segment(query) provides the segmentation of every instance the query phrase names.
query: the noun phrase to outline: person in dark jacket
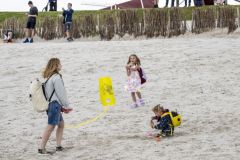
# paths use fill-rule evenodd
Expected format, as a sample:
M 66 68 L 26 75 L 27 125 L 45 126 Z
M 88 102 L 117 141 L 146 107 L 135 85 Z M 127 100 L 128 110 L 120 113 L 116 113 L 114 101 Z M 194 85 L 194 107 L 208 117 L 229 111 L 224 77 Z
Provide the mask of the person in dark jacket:
M 34 6 L 32 1 L 29 1 L 28 4 L 30 8 L 30 9 L 29 13 L 26 13 L 26 14 L 28 17 L 26 28 L 26 38 L 24 42 L 22 43 L 33 43 L 33 38 L 35 34 L 35 30 L 36 20 L 38 15 L 38 11 L 37 7 Z
M 153 8 L 159 8 L 159 5 L 158 7 L 159 0 L 153 0 L 154 5 Z
M 152 128 L 156 129 L 161 130 L 161 134 L 160 135 L 164 136 L 168 136 L 173 135 L 174 128 L 172 124 L 171 118 L 169 114 L 166 114 L 170 111 L 168 109 L 164 109 L 162 106 L 158 105 L 156 106 L 151 110 L 156 114 L 154 115 L 156 116 L 152 117 L 150 124 Z
M 204 5 L 204 1 L 202 0 L 195 0 L 194 3 L 194 4 L 196 7 L 200 7 Z
M 57 11 L 57 0 L 49 0 L 50 10 L 48 11 Z
M 191 0 L 185 0 L 185 7 L 190 7 L 191 5 Z
M 171 7 L 174 7 L 175 0 L 172 0 L 171 3 Z M 169 7 L 168 6 L 169 0 L 166 0 L 165 8 Z
M 65 32 L 67 36 L 67 40 L 69 41 L 73 41 L 73 39 L 71 35 L 72 23 L 72 16 L 74 12 L 74 10 L 72 8 L 72 4 L 70 3 L 68 3 L 68 9 L 66 10 L 63 8 L 62 7 L 63 13 L 63 17 L 64 17 L 63 21 Z

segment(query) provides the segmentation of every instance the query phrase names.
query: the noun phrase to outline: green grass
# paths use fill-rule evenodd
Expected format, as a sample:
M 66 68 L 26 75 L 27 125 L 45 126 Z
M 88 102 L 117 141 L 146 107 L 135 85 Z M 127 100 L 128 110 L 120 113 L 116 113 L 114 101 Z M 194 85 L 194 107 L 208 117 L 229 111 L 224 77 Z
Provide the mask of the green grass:
M 75 11 L 74 16 L 75 17 L 77 17 L 92 14 L 92 15 L 96 15 L 101 14 L 101 15 L 108 14 L 113 14 L 119 11 L 120 10 L 98 10 L 94 11 Z M 8 18 L 15 17 L 21 19 L 25 19 L 26 17 L 25 12 L 0 12 L 0 23 L 4 21 L 4 20 Z M 192 18 L 192 12 L 198 7 L 190 7 L 186 8 L 180 8 L 184 16 L 187 20 L 191 20 Z M 42 19 L 44 17 L 48 16 L 52 17 L 56 17 L 62 14 L 62 12 L 39 12 L 39 14 L 38 19 Z M 209 8 L 213 8 L 215 9 L 219 7 L 220 6 L 205 6 L 203 7 L 197 8 L 203 10 Z M 140 14 L 144 13 L 143 12 L 143 10 L 141 9 L 137 9 L 137 13 Z M 240 8 L 240 6 L 223 6 L 226 7 Z M 163 9 L 162 7 L 161 9 Z
M 25 13 L 17 12 L 0 12 L 0 24 L 2 22 L 6 19 L 11 17 L 22 18 L 25 16 Z

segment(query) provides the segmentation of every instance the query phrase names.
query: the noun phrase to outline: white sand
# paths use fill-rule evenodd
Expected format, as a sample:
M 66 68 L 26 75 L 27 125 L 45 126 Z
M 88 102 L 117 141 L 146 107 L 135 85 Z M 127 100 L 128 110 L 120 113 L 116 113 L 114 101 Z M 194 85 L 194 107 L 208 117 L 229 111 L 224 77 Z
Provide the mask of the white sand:
M 29 160 L 44 159 L 55 160 L 62 159 L 71 160 L 75 159 L 88 160 L 126 160 L 187 159 L 234 160 L 238 160 L 240 156 L 240 117 L 240 68 L 240 37 L 233 35 L 224 35 L 212 37 L 207 34 L 197 36 L 182 36 L 178 38 L 129 41 L 100 41 L 67 43 L 59 41 L 40 42 L 33 44 L 0 44 L 0 105 L 1 109 L 0 116 L 0 160 Z M 34 113 L 28 98 L 28 88 L 31 80 L 39 76 L 48 59 L 54 56 L 60 58 L 63 65 L 63 75 L 68 93 L 74 112 L 64 117 L 66 123 L 80 123 L 102 112 L 98 94 L 98 77 L 108 75 L 112 77 L 117 101 L 117 105 L 111 109 L 107 116 L 93 123 L 77 129 L 66 129 L 64 135 L 63 146 L 70 148 L 63 153 L 57 153 L 52 156 L 36 154 L 42 132 L 47 122 L 46 114 Z M 145 133 L 150 130 L 148 123 L 152 115 L 151 108 L 159 103 L 172 110 L 178 110 L 183 116 L 183 125 L 175 130 L 175 137 L 162 139 L 161 142 L 146 138 Z M 133 53 L 139 55 L 148 78 L 147 84 L 143 91 L 143 96 L 148 102 L 146 106 L 135 109 L 129 109 L 125 106 L 131 103 L 130 95 L 124 91 L 126 77 L 125 68 L 128 56 Z M 47 150 L 55 150 L 55 132 L 47 145 Z

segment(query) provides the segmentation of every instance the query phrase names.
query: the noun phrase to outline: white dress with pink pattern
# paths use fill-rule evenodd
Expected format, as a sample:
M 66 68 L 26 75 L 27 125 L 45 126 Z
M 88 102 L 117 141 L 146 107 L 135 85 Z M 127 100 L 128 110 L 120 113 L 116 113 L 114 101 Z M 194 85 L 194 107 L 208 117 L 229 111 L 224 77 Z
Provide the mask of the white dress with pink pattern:
M 125 87 L 125 89 L 129 92 L 140 92 L 141 86 L 142 88 L 141 82 L 140 75 L 139 77 L 139 72 L 137 71 L 132 71 L 131 69 L 131 72 L 129 76 L 128 77 L 127 83 Z M 132 68 L 136 68 L 136 66 L 132 66 L 134 67 L 130 67 Z

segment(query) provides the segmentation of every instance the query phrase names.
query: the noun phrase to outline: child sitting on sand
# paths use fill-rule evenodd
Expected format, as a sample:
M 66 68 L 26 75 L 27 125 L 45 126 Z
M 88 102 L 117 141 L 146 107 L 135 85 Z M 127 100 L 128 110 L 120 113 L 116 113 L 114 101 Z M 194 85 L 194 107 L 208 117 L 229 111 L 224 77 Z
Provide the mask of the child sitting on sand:
M 6 31 L 4 34 L 3 41 L 5 43 L 12 43 L 13 41 L 13 31 L 9 29 L 7 30 Z
M 161 133 L 156 135 L 156 137 L 163 136 L 169 136 L 173 135 L 174 130 L 174 126 L 172 125 L 172 121 L 170 116 L 169 111 L 168 109 L 164 109 L 160 104 L 156 106 L 151 110 L 154 112 L 155 116 L 153 117 L 152 118 L 150 122 L 150 126 L 155 129 L 160 130 L 161 130 Z

